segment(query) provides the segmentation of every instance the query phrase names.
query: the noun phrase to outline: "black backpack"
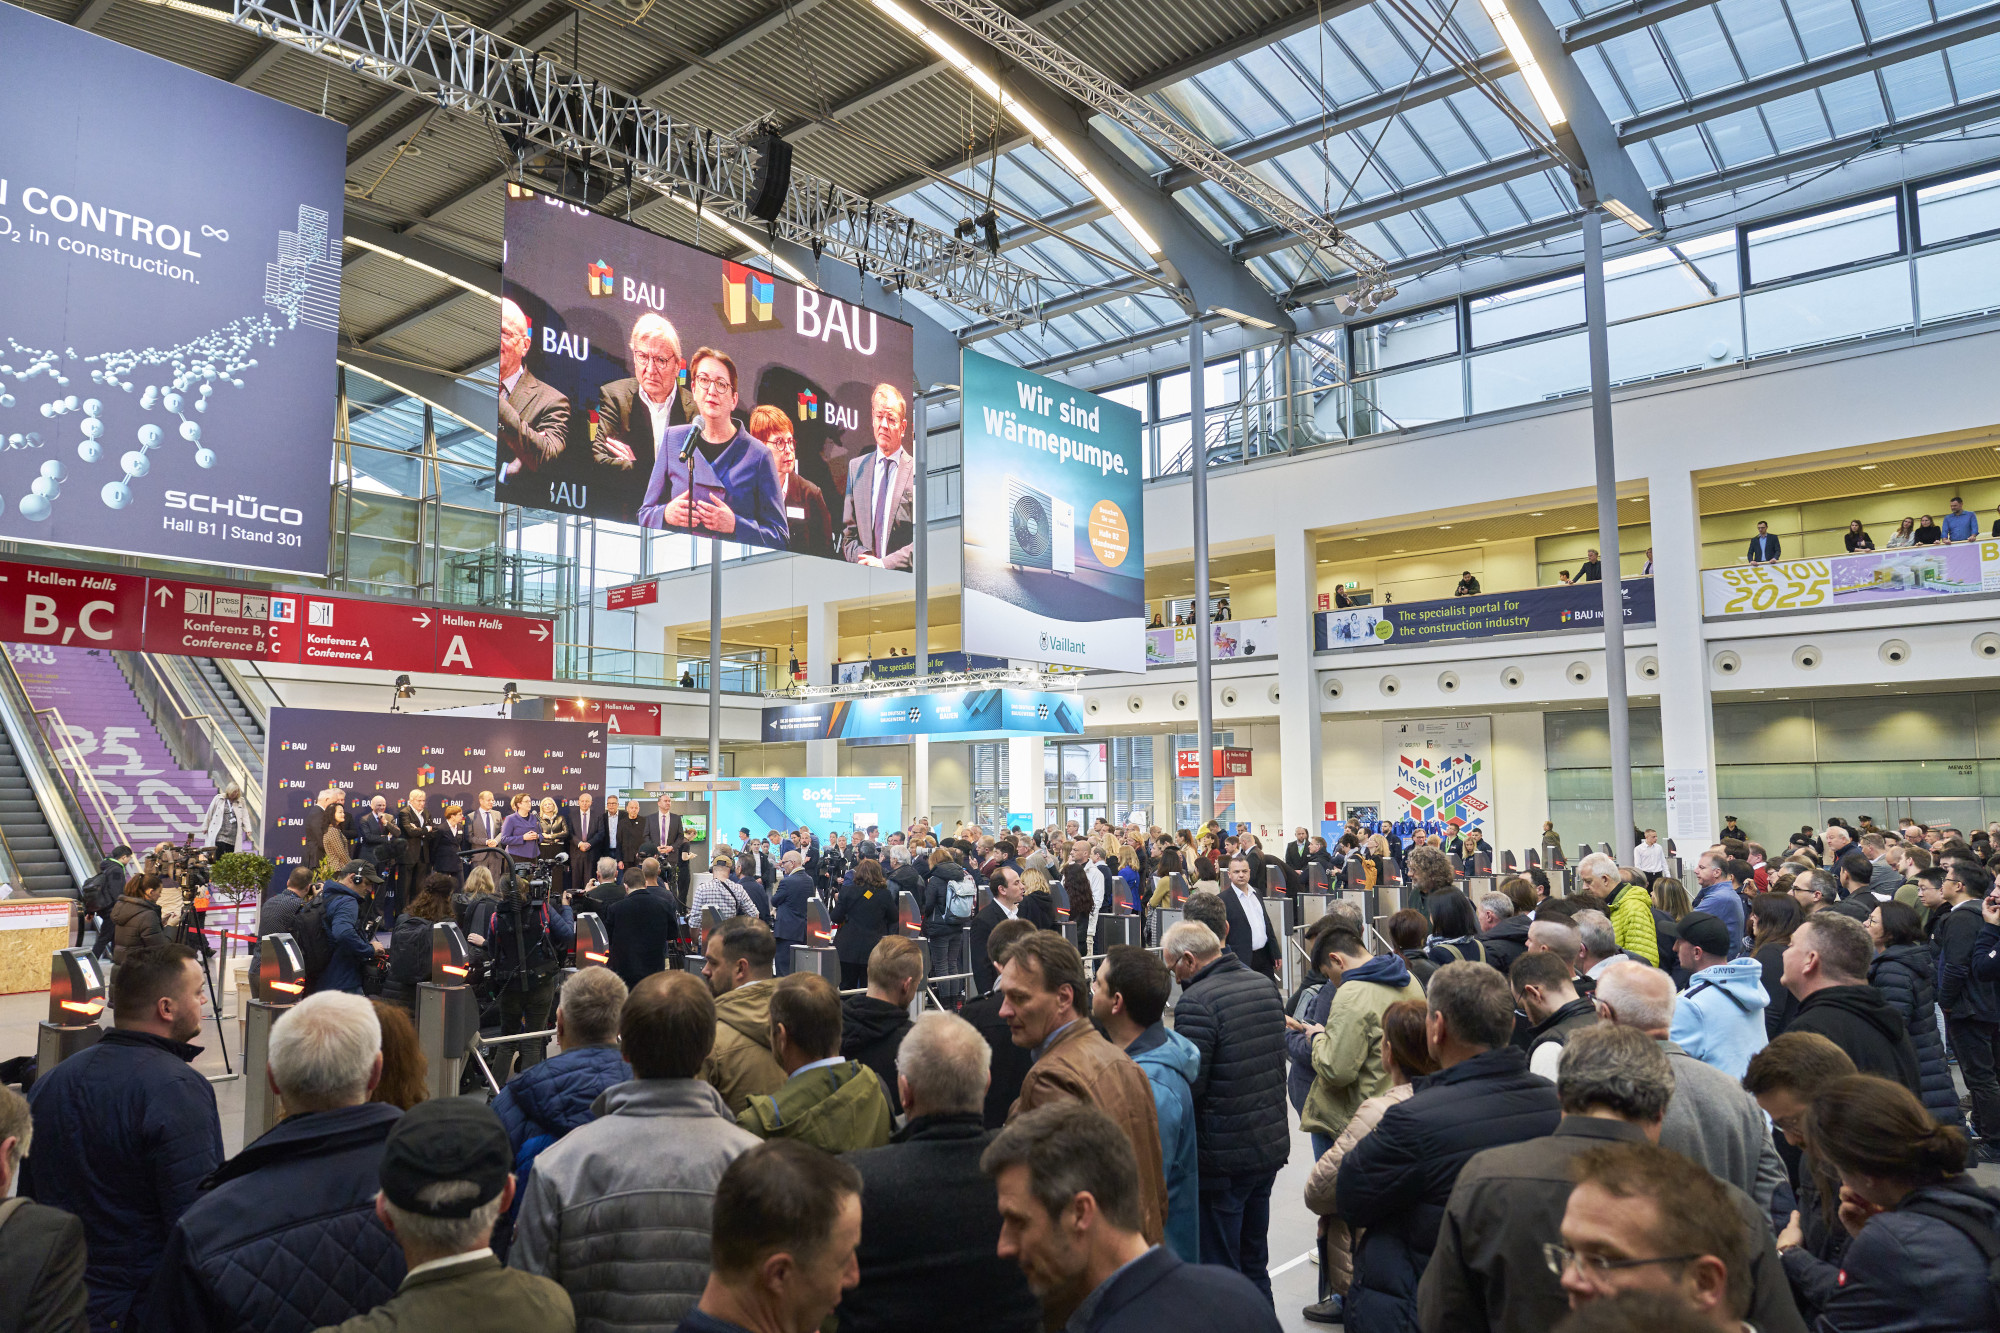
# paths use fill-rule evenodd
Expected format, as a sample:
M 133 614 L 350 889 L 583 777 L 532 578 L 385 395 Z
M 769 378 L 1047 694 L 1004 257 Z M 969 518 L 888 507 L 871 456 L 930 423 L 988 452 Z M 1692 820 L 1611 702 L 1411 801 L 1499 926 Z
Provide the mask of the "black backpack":
M 491 956 L 493 977 L 500 986 L 515 985 L 522 989 L 554 973 L 560 964 L 546 921 L 546 907 L 510 893 L 495 907 L 487 934 L 487 948 Z
M 327 907 L 323 892 L 305 904 L 295 919 L 292 934 L 299 951 L 309 991 L 317 989 L 320 979 L 332 962 L 333 950 L 327 918 Z
M 396 926 L 392 934 L 389 957 L 389 980 L 411 989 L 431 979 L 431 944 L 433 923 L 420 917 L 406 916 Z
M 85 881 L 81 891 L 81 905 L 85 910 L 102 915 L 107 912 L 122 894 L 125 875 L 122 868 L 113 863 L 107 863 L 105 868 Z

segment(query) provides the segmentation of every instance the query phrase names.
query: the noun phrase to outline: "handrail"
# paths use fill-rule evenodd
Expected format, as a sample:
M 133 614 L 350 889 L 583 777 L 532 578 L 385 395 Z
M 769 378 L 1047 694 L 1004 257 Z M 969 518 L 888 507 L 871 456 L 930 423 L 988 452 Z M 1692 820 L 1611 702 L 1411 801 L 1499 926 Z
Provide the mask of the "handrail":
M 254 660 L 237 661 L 233 659 L 218 658 L 212 660 L 259 726 L 268 730 L 269 712 L 272 706 L 284 706 L 282 698 L 274 684 L 262 673 L 261 668 Z M 250 671 L 250 677 L 244 675 L 245 666 Z
M 253 743 L 249 735 L 237 721 L 205 676 L 187 659 L 176 656 L 169 658 L 164 670 L 190 694 L 191 700 L 213 721 L 226 740 L 232 742 L 232 749 L 243 761 L 247 773 L 249 755 L 261 752 L 261 746 Z
M 57 707 L 35 709 L 35 714 L 59 759 L 67 763 L 68 774 L 75 776 L 74 786 L 65 779 L 88 824 L 93 818 L 92 812 L 77 795 L 76 788 L 79 784 L 95 809 L 96 823 L 93 828 L 100 853 L 106 848 L 130 844 L 118 821 L 114 805 L 106 795 L 94 771 L 76 742 L 69 726 Z M 54 730 L 50 731 L 45 721 L 54 718 Z M 63 765 L 59 762 L 57 772 L 62 773 Z
M 168 721 L 161 714 L 170 710 L 172 723 L 177 724 L 176 736 L 168 737 L 170 748 L 176 738 L 191 751 L 189 758 L 182 759 L 189 767 L 211 772 L 220 766 L 227 780 L 238 786 L 253 821 L 261 827 L 263 790 L 213 718 L 204 712 L 189 713 L 162 667 L 150 654 L 121 652 L 113 654 L 122 666 L 130 665 L 124 673 L 156 727 Z M 191 727 L 208 753 L 193 753 L 188 733 Z
M 10 654 L 0 650 L 0 722 L 4 724 L 38 804 L 76 885 L 80 888 L 95 871 L 102 854 L 92 847 L 89 825 L 35 717 L 34 707 Z

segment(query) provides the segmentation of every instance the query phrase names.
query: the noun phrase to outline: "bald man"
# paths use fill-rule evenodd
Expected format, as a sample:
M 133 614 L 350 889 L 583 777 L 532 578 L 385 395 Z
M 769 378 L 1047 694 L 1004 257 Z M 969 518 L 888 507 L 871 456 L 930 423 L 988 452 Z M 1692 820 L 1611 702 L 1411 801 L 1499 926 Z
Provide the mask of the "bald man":
M 539 472 L 554 465 L 564 453 L 571 408 L 568 398 L 526 370 L 524 360 L 533 343 L 532 325 L 520 307 L 510 299 L 501 300 L 499 428 L 502 482 L 519 480 L 521 474 Z
M 687 424 L 694 419 L 695 409 L 690 391 L 680 386 L 679 377 L 684 364 L 680 338 L 674 326 L 662 316 L 648 311 L 635 321 L 628 342 L 630 377 L 607 383 L 599 390 L 591 453 L 599 467 L 613 469 L 625 479 L 650 478 L 661 439 L 669 427 Z

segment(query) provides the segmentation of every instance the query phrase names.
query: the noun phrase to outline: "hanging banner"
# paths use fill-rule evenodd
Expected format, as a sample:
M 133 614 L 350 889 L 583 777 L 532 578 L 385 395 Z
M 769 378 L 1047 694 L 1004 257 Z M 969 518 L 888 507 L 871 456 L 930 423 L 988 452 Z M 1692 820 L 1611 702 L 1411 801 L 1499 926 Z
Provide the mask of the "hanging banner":
M 965 506 L 962 565 L 964 646 L 967 652 L 1104 670 L 1141 671 L 1146 666 L 1141 424 L 1138 411 L 968 350 L 962 354 L 964 494 L 977 500 Z
M 635 701 L 556 697 L 539 699 L 542 717 L 551 720 L 603 723 L 608 737 L 641 736 L 661 736 L 660 704 Z M 529 715 L 518 707 L 514 716 Z
M 1383 606 L 1367 606 L 1315 614 L 1316 651 L 1492 638 L 1510 635 L 1603 629 L 1602 584 L 1586 583 Z M 1626 627 L 1652 625 L 1655 619 L 1653 579 L 1625 579 L 1621 589 Z
M 1452 821 L 1494 833 L 1494 780 L 1491 767 L 1491 719 L 1484 717 L 1394 721 L 1383 723 L 1385 794 L 1382 817 L 1395 823 L 1400 837 L 1415 832 L 1446 834 Z
M 766 743 L 830 739 L 867 739 L 921 735 L 950 735 L 959 739 L 982 739 L 1016 735 L 1082 735 L 1084 727 L 1081 705 L 1074 696 L 1015 689 L 986 689 L 870 698 L 831 700 L 763 708 L 762 738 Z
M 810 777 L 740 780 L 735 791 L 718 791 L 713 796 L 716 824 L 725 839 L 738 845 L 744 829 L 758 839 L 772 832 L 787 836 L 802 826 L 811 830 L 823 844 L 832 833 L 853 836 L 873 826 L 886 832 L 903 829 L 901 777 Z
M 659 581 L 655 579 L 606 589 L 606 610 L 630 609 L 658 603 Z
M 1902 548 L 1823 558 L 1785 561 L 1703 571 L 1703 610 L 1706 617 L 1716 617 L 2000 592 L 2000 540 L 1985 539 L 1955 544 Z
M 861 661 L 836 663 L 834 684 L 857 684 L 868 678 L 867 671 L 872 666 L 874 680 L 915 679 L 915 656 L 908 655 Z M 936 675 L 971 671 L 1004 669 L 1011 665 L 1007 659 L 950 651 L 933 651 L 928 658 L 927 674 Z
M 1208 627 L 1211 637 L 1211 661 L 1275 656 L 1277 652 L 1277 622 L 1273 617 L 1247 620 L 1212 622 Z M 1146 632 L 1146 660 L 1148 666 L 1193 663 L 1196 659 L 1199 625 L 1183 625 L 1161 628 L 1149 628 Z

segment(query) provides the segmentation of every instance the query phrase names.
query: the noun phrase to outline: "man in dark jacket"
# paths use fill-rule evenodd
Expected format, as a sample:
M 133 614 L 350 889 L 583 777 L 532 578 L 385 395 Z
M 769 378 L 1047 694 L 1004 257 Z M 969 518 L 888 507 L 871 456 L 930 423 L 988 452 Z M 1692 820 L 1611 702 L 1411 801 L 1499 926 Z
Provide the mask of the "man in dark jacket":
M 864 1225 L 857 1255 L 860 1282 L 842 1297 L 837 1316 L 842 1333 L 898 1333 L 936 1323 L 939 1293 L 950 1293 L 955 1333 L 1040 1333 L 1041 1311 L 1016 1264 L 998 1253 L 1001 1229 L 994 1184 L 979 1171 L 980 1155 L 995 1136 L 981 1121 L 990 1055 L 986 1044 L 966 1020 L 944 1012 L 927 1012 L 904 1037 L 890 1080 L 910 1118 L 887 1146 L 850 1153 L 843 1158 L 861 1174 Z
M 997 924 L 1016 917 L 1024 890 L 1018 870 L 1004 866 L 992 872 L 989 881 L 991 900 L 975 914 L 971 928 L 972 969 L 980 994 L 985 995 L 992 993 L 1000 962 L 990 957 L 989 938 Z
M 1570 1305 L 1559 1278 L 1542 1261 L 1544 1244 L 1560 1243 L 1563 1215 L 1572 1187 L 1571 1165 L 1582 1153 L 1602 1143 L 1654 1141 L 1673 1090 L 1673 1075 L 1658 1043 L 1635 1029 L 1606 1024 L 1576 1033 L 1564 1049 L 1557 1089 L 1564 1117 L 1552 1135 L 1486 1150 L 1472 1156 L 1457 1176 L 1439 1232 L 1437 1247 L 1417 1289 L 1420 1327 L 1457 1333 L 1541 1333 L 1561 1322 Z M 1748 1196 L 1726 1184 L 1722 1186 L 1754 1240 L 1750 1271 L 1755 1290 L 1747 1318 L 1760 1333 L 1805 1333 L 1761 1209 Z
M 897 1090 L 897 1051 L 911 1027 L 909 1009 L 921 985 L 924 972 L 924 949 L 914 941 L 894 935 L 881 940 L 870 953 L 867 969 L 867 989 L 864 995 L 844 997 L 840 1054 L 845 1058 L 859 1061 L 882 1078 L 893 1116 L 903 1113 Z
M 1519 1007 L 1531 1023 L 1523 1046 L 1528 1051 L 1531 1071 L 1555 1082 L 1558 1061 L 1569 1037 L 1577 1030 L 1597 1024 L 1598 1018 L 1592 999 L 1577 996 L 1571 967 L 1554 953 L 1537 952 L 1518 959 L 1508 977 Z
M 1286 1105 L 1287 1050 L 1283 999 L 1268 978 L 1251 970 L 1203 924 L 1184 920 L 1167 930 L 1161 953 L 1183 986 L 1175 1012 L 1175 1031 L 1195 1045 L 1201 1061 L 1193 1087 L 1199 1165 L 1200 1241 L 1202 1263 L 1226 1265 L 1246 1275 L 1269 1300 L 1268 1243 L 1270 1196 L 1276 1174 L 1289 1158 L 1290 1134 Z
M 795 848 L 782 854 L 779 865 L 783 873 L 771 898 L 774 934 L 777 942 L 776 973 L 782 975 L 790 974 L 792 947 L 807 944 L 807 905 L 814 896 L 815 881 L 803 868 L 803 853 Z
M 86 1239 L 81 1221 L 68 1213 L 23 1199 L 6 1220 L 0 1235 L 0 1292 L 6 1292 L 9 1307 L 4 1322 L 19 1330 L 56 1330 L 67 1333 L 87 1327 L 87 1300 L 85 1288 Z M 33 1137 L 32 1117 L 26 1098 L 0 1085 L 0 1200 L 8 1199 Z
M 155 1329 L 256 1330 L 260 1333 L 302 1333 L 346 1320 L 390 1299 L 405 1274 L 402 1251 L 374 1214 L 382 1150 L 399 1109 L 368 1100 L 382 1073 L 381 1029 L 372 1004 L 358 996 L 323 991 L 308 997 L 279 1018 L 270 1035 L 269 1069 L 286 1117 L 202 1182 L 202 1193 L 173 1227 L 139 1325 Z
M 1994 886 L 1992 873 L 1969 860 L 1953 859 L 1945 865 L 1943 912 L 1933 925 L 1937 949 L 1938 1003 L 1945 1013 L 1947 1033 L 1972 1100 L 1972 1118 L 1979 1154 L 1988 1162 L 2000 1161 L 2000 984 L 1972 973 L 1972 964 L 1983 929 L 1982 905 Z
M 1504 974 L 1508 973 L 1514 961 L 1526 951 L 1528 931 L 1532 921 L 1526 916 L 1516 914 L 1511 900 L 1506 895 L 1496 892 L 1484 896 L 1477 905 L 1480 934 L 1476 937 L 1484 947 L 1486 960 Z
M 997 1129 L 1005 1124 L 1034 1060 L 1034 1053 L 1013 1044 L 1010 1025 L 1002 1013 L 1003 997 L 991 989 L 978 998 L 966 1002 L 959 1014 L 979 1032 L 990 1049 L 989 1081 L 985 1099 L 983 1119 L 987 1129 Z M 1031 923 L 1005 918 L 992 931 L 985 945 L 996 967 L 1003 965 L 1014 943 L 1038 929 Z
M 1848 1053 L 1861 1073 L 1874 1074 L 1900 1082 L 1921 1100 L 1922 1084 L 1919 1063 L 1903 1017 L 1866 981 L 1874 947 L 1864 926 L 1847 918 L 1822 912 L 1813 915 L 1796 930 L 1783 956 L 1782 984 L 1801 1004 L 1786 1031 L 1820 1033 Z
M 1241 1274 L 1216 1265 L 1185 1263 L 1167 1246 L 1149 1242 L 1143 1233 L 1140 1172 L 1129 1141 L 1115 1122 L 1090 1105 L 1056 1103 L 1020 1117 L 995 1139 L 982 1156 L 981 1169 L 995 1181 L 1002 1229 L 999 1255 L 1018 1263 L 1043 1307 L 1044 1327 L 1082 1333 L 1278 1333 L 1279 1325 L 1268 1297 Z M 1060 1178 L 1062 1189 L 1051 1199 L 1051 1185 Z
M 297 919 L 313 892 L 312 871 L 303 865 L 293 869 L 284 888 L 264 901 L 260 909 L 257 932 L 261 936 L 277 933 L 295 934 Z
M 1336 1185 L 1336 1212 L 1352 1228 L 1367 1228 L 1353 1258 L 1353 1280 L 1346 1305 L 1347 1325 L 1358 1333 L 1408 1328 L 1417 1324 L 1417 1286 L 1435 1247 L 1450 1196 L 1461 1168 L 1477 1151 L 1552 1134 L 1562 1118 L 1556 1089 L 1528 1071 L 1526 1054 L 1510 1044 L 1514 1026 L 1513 1003 L 1504 978 L 1486 964 L 1468 961 L 1448 964 L 1433 976 L 1427 994 L 1427 1038 L 1441 1071 L 1421 1081 L 1415 1095 L 1392 1107 L 1343 1159 Z
M 661 883 L 658 859 L 648 857 L 637 871 L 626 871 L 628 892 L 605 916 L 612 940 L 608 965 L 630 988 L 649 975 L 665 970 L 667 949 L 680 933 L 679 899 Z
M 325 902 L 325 923 L 332 949 L 330 960 L 321 975 L 311 981 L 314 991 L 339 991 L 358 995 L 363 993 L 363 968 L 372 967 L 377 953 L 387 953 L 387 947 L 375 941 L 362 923 L 370 918 L 373 887 L 383 884 L 383 877 L 369 860 L 350 861 L 320 892 Z
M 1227 944 L 1246 967 L 1267 977 L 1275 973 L 1282 943 L 1271 928 L 1262 897 L 1255 887 L 1253 860 L 1239 854 L 1230 860 L 1227 871 L 1228 882 L 1221 886 L 1220 895 L 1225 907 L 1228 923 Z
M 573 889 L 580 891 L 585 887 L 599 859 L 613 854 L 611 825 L 605 813 L 595 807 L 594 794 L 581 791 L 573 803 L 562 811 L 569 831 L 570 872 Z
M 115 1026 L 93 1045 L 39 1077 L 30 1090 L 35 1152 L 23 1166 L 22 1195 L 79 1218 L 90 1243 L 87 1281 L 91 1327 L 100 1332 L 123 1324 L 157 1268 L 172 1226 L 196 1199 L 201 1183 L 224 1159 L 215 1095 L 208 1081 L 190 1067 L 201 1048 L 187 1044 L 200 1032 L 204 973 L 192 950 L 178 944 L 132 950 L 114 976 L 111 996 Z

